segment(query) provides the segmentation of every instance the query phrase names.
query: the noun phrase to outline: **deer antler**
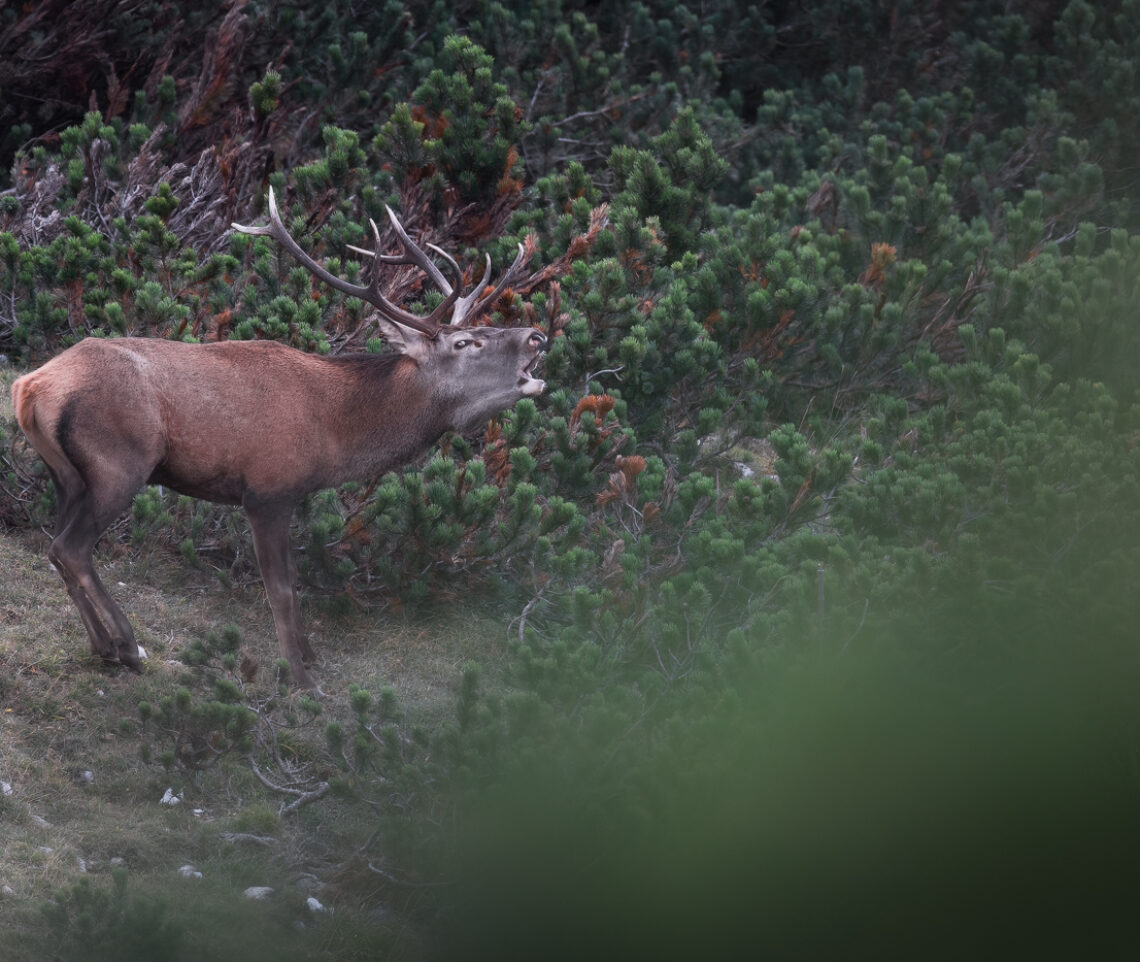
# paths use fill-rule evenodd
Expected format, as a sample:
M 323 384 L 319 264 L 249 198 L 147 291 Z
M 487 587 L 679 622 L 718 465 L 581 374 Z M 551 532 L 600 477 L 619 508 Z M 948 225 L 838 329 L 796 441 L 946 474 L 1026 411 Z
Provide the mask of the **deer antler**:
M 492 292 L 480 296 L 489 282 L 491 263 L 488 255 L 482 281 L 467 295 L 460 297 L 463 273 L 458 264 L 449 254 L 432 244 L 427 245 L 445 259 L 457 277 L 454 288 L 428 254 L 412 241 L 390 207 L 385 208 L 403 250 L 400 254 L 381 254 L 380 233 L 374 221 L 369 220 L 376 250 L 370 251 L 348 245 L 355 252 L 373 258 L 367 285 L 355 285 L 331 273 L 303 251 L 284 225 L 271 187 L 268 192 L 270 224 L 258 226 L 231 225 L 238 231 L 256 236 L 271 236 L 284 246 L 303 266 L 334 289 L 372 304 L 388 320 L 412 329 L 428 337 L 436 337 L 442 325 L 461 326 L 494 303 L 506 288 L 526 258 L 522 244 L 515 259 Z M 393 304 L 382 294 L 380 268 L 381 264 L 408 265 L 420 268 L 445 295 L 444 300 L 427 316 L 416 315 Z M 444 320 L 450 312 L 450 321 Z
M 370 283 L 366 286 L 353 284 L 329 272 L 305 252 L 289 233 L 282 220 L 275 201 L 274 188 L 270 187 L 268 196 L 270 224 L 260 226 L 246 226 L 235 223 L 231 226 L 244 233 L 260 236 L 271 236 L 284 246 L 307 269 L 334 289 L 372 304 L 389 320 L 413 329 L 426 336 L 433 337 L 438 333 L 439 324 L 433 315 L 425 319 L 406 311 L 390 302 L 380 290 L 379 264 L 385 260 L 380 254 L 372 269 Z M 378 251 L 380 242 L 379 233 L 374 222 L 370 221 Z
M 462 282 L 463 272 L 453 257 L 438 246 L 428 243 L 428 247 L 446 260 L 456 275 L 457 286 L 454 290 L 428 255 L 412 241 L 390 207 L 385 207 L 392 225 L 404 249 L 404 255 L 383 255 L 359 248 L 349 245 L 350 249 L 362 255 L 377 258 L 383 262 L 415 265 L 425 271 L 445 294 L 445 301 L 438 306 L 431 316 L 437 323 L 444 323 L 441 319 L 454 304 L 450 325 L 462 327 L 469 317 L 473 318 L 493 304 L 508 286 L 526 259 L 526 252 L 522 244 L 518 244 L 518 254 L 491 293 L 482 294 L 490 280 L 491 262 L 489 255 L 485 255 L 485 267 L 481 281 L 466 295 L 459 297 L 458 289 Z

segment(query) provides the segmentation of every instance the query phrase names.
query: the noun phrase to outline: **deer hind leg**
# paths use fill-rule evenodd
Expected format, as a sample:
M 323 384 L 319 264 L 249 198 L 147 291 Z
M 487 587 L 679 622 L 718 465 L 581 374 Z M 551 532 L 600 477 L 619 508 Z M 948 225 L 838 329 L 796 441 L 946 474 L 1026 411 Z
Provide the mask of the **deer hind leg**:
M 303 630 L 296 588 L 296 569 L 290 548 L 289 531 L 292 505 L 285 507 L 256 505 L 247 501 L 245 505 L 253 537 L 255 551 L 275 625 L 280 651 L 289 662 L 293 682 L 300 687 L 315 690 L 316 686 L 308 670 L 316 661 L 315 654 Z
M 92 651 L 105 661 L 138 668 L 139 654 L 131 624 L 107 593 L 94 568 L 92 554 L 99 537 L 131 501 L 148 476 L 158 454 L 148 449 L 147 438 L 155 435 L 144 427 L 130 435 L 128 425 L 100 417 L 99 397 L 85 397 L 81 391 L 63 400 L 49 365 L 17 380 L 13 386 L 13 404 L 19 425 L 46 465 L 53 480 L 58 502 L 56 529 L 48 554 L 79 611 L 90 640 Z M 143 412 L 135 412 L 130 424 L 142 425 Z
M 137 487 L 126 491 L 119 485 L 90 486 L 78 472 L 52 472 L 59 502 L 55 535 L 48 551 L 48 557 L 60 574 L 86 628 L 93 653 L 107 663 L 119 663 L 135 669 L 139 669 L 139 654 L 134 632 L 127 618 L 106 590 L 94 567 L 93 552 L 99 537 L 131 501 Z

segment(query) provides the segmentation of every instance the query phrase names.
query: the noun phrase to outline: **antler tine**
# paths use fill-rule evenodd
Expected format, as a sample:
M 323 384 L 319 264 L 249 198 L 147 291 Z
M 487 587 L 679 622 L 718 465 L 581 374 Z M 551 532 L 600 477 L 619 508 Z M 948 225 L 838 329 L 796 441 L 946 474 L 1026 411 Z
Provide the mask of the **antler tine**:
M 518 246 L 518 252 L 511 266 L 505 271 L 497 285 L 490 293 L 480 297 L 480 293 L 484 290 L 489 280 L 491 265 L 489 255 L 482 280 L 466 298 L 459 299 L 452 324 L 460 324 L 468 312 L 474 315 L 491 306 L 507 288 L 525 259 L 525 251 L 521 242 Z
M 485 255 L 485 268 L 481 281 L 474 287 L 470 293 L 458 300 L 451 323 L 456 326 L 462 326 L 468 313 L 472 313 L 472 308 L 476 303 L 482 290 L 486 287 L 490 277 L 491 269 L 491 259 L 489 255 Z
M 428 243 L 427 247 L 444 259 L 456 275 L 455 288 L 448 282 L 433 260 L 411 239 L 390 207 L 385 207 L 405 253 L 398 255 L 380 255 L 378 239 L 376 253 L 349 245 L 351 250 L 386 263 L 415 265 L 427 274 L 445 294 L 445 298 L 424 321 L 428 323 L 442 325 L 447 314 L 451 312 L 450 326 L 463 326 L 469 315 L 473 317 L 494 303 L 513 279 L 526 256 L 522 243 L 514 261 L 490 294 L 483 294 L 491 275 L 491 258 L 487 256 L 482 280 L 467 295 L 460 297 L 459 290 L 462 285 L 463 271 L 455 259 L 446 251 L 434 244 Z
M 427 317 L 422 319 L 425 324 L 437 326 L 441 323 L 439 319 L 450 308 L 456 297 L 450 285 L 444 280 L 435 267 L 417 247 L 415 253 L 409 255 L 406 247 L 404 254 L 385 255 L 380 253 L 381 243 L 379 230 L 374 220 L 369 220 L 374 237 L 375 251 L 370 251 L 347 244 L 350 250 L 373 258 L 370 274 L 373 279 L 371 283 L 378 291 L 379 287 L 379 264 L 419 266 L 423 269 L 426 262 L 432 269 L 430 273 L 439 276 L 440 284 L 445 293 L 445 300 Z
M 409 236 L 395 214 L 390 207 L 386 205 L 386 210 L 393 228 L 399 238 L 404 251 L 403 263 L 409 264 L 420 267 L 447 296 L 451 295 L 452 287 L 432 260 Z
M 428 247 L 446 260 L 456 273 L 457 277 L 461 283 L 463 273 L 457 261 L 444 249 L 432 243 L 428 243 Z
M 394 305 L 380 292 L 378 271 L 373 270 L 371 283 L 367 286 L 355 285 L 333 274 L 304 252 L 285 227 L 276 203 L 274 191 L 270 186 L 268 197 L 270 221 L 268 225 L 248 226 L 233 223 L 232 227 L 241 232 L 258 236 L 271 236 L 284 246 L 305 268 L 334 289 L 372 304 L 389 320 L 413 329 L 432 338 L 438 333 L 439 325 L 430 318 L 422 318 Z M 377 245 L 376 256 L 383 260 L 379 252 L 379 235 L 373 224 Z
M 402 254 L 388 255 L 380 254 L 380 245 L 377 227 L 372 223 L 373 231 L 376 236 L 376 252 L 348 245 L 354 252 L 374 258 L 374 272 L 379 263 L 408 265 L 417 267 L 424 271 L 446 297 L 424 320 L 425 324 L 442 325 L 446 315 L 450 313 L 458 298 L 458 288 L 462 281 L 462 271 L 454 258 L 433 244 L 426 245 L 444 257 L 456 273 L 456 287 L 452 286 L 428 254 L 412 240 L 390 207 L 386 205 L 386 211 L 403 250 Z
M 514 260 L 503 276 L 499 283 L 490 294 L 480 300 L 476 308 L 481 309 L 485 306 L 493 304 L 513 280 L 517 272 L 526 259 L 524 244 L 518 243 L 518 252 Z

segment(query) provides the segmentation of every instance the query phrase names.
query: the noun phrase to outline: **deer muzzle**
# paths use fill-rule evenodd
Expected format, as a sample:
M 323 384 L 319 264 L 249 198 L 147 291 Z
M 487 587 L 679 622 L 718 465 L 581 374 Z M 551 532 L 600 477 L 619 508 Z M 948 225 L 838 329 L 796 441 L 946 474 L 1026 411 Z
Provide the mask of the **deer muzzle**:
M 528 339 L 528 343 L 536 352 L 526 364 L 520 369 L 518 385 L 523 396 L 537 396 L 542 394 L 546 387 L 546 381 L 534 377 L 534 373 L 544 358 L 547 339 L 541 332 L 534 330 Z

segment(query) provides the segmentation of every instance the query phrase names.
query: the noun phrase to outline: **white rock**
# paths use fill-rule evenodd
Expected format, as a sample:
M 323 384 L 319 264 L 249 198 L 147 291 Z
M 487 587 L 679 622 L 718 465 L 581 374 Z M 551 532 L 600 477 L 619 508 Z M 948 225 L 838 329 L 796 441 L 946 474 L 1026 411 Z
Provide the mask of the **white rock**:
M 181 803 L 182 799 L 182 794 L 180 793 L 176 794 L 172 788 L 167 788 L 163 796 L 160 800 L 160 804 L 173 806 Z
M 7 796 L 11 796 L 13 793 L 13 789 L 10 783 L 4 782 L 0 782 L 0 794 Z
M 80 772 L 79 777 L 80 781 L 87 784 L 92 784 L 94 781 L 94 775 L 92 771 L 87 770 Z
M 178 873 L 182 876 L 188 878 L 203 878 L 202 873 L 196 869 L 193 865 L 187 864 L 182 866 L 178 869 Z
M 44 828 L 48 828 L 52 827 L 51 823 L 37 814 L 31 814 L 30 817 L 31 821 L 39 827 Z
M 137 645 L 138 654 L 139 660 L 147 660 L 148 656 L 145 650 L 142 645 Z
M 7 897 L 11 897 L 15 895 L 15 892 L 9 885 L 5 884 L 0 887 L 0 896 Z
M 109 861 L 110 866 L 117 867 L 124 866 L 126 863 L 124 858 L 115 856 L 117 857 L 112 857 Z
M 85 859 L 81 857 L 77 857 L 77 865 L 79 873 L 86 873 L 88 869 L 87 863 Z
M 330 907 L 326 907 L 314 897 L 309 897 L 306 901 L 306 905 L 311 912 L 315 914 L 333 914 L 333 909 Z
M 266 886 L 253 886 L 244 890 L 243 894 L 246 899 L 263 900 L 269 898 L 273 893 L 274 889 Z
M 51 854 L 54 852 L 54 848 L 47 846 L 39 846 L 37 849 L 38 852 L 45 854 Z

